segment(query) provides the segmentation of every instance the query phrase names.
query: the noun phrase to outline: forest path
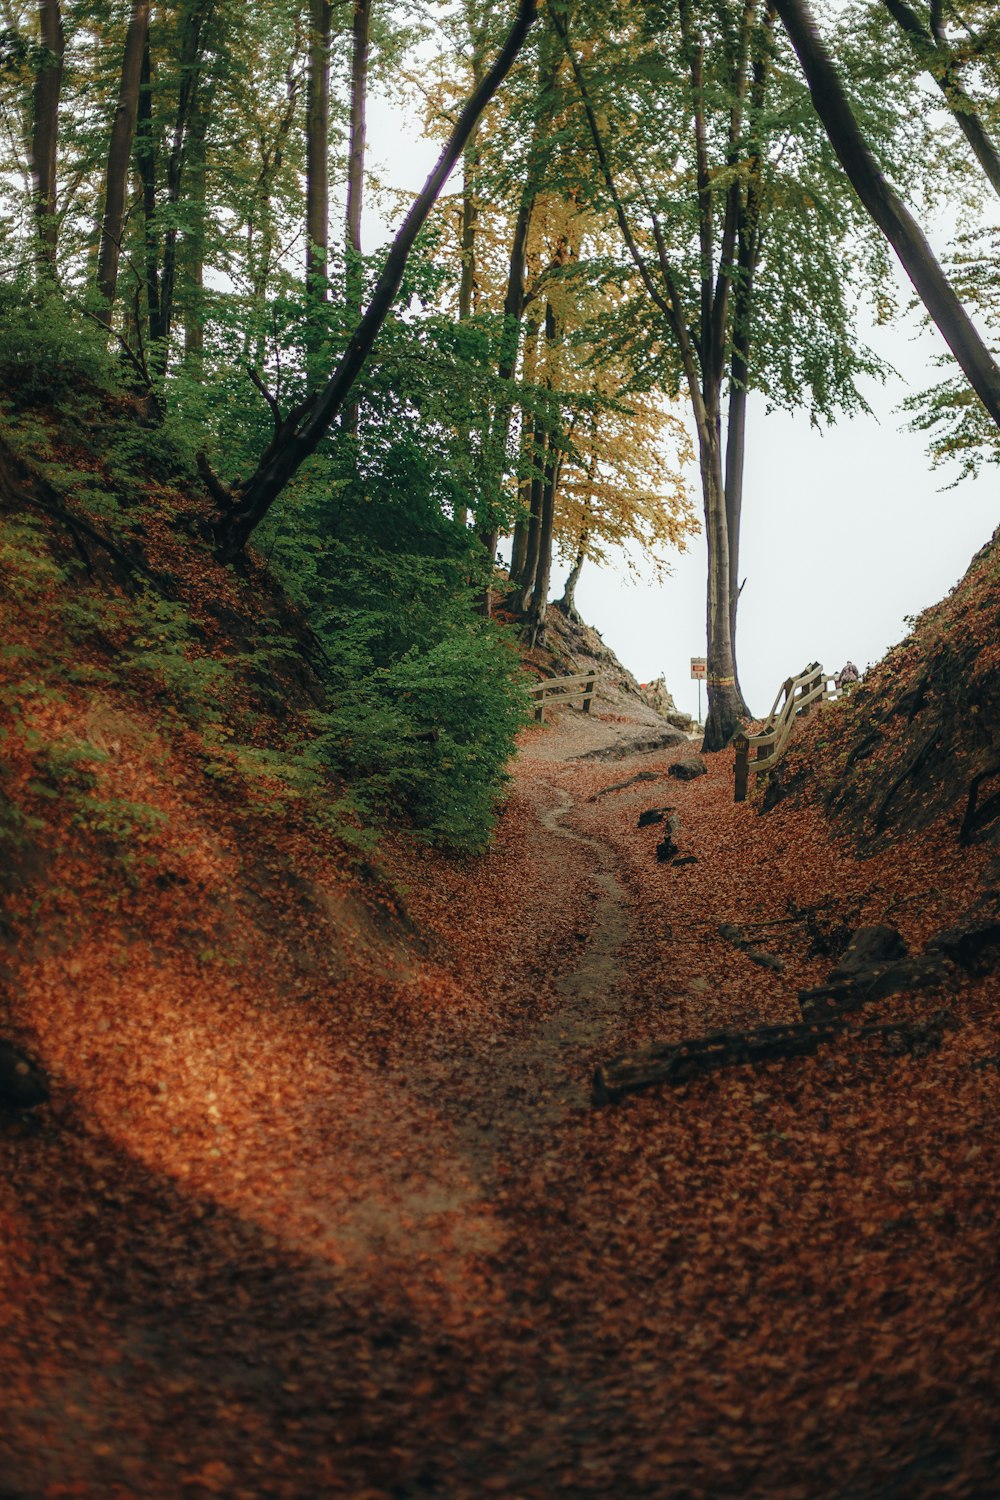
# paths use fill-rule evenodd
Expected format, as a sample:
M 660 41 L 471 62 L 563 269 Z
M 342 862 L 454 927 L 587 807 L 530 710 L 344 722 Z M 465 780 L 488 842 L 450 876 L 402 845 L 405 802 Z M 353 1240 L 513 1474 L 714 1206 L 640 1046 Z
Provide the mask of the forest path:
M 71 1079 L 35 1133 L 9 1122 L 0 1129 L 4 1309 L 0 1491 L 17 1500 L 480 1500 L 737 1500 L 968 1500 L 995 1492 L 1000 1396 L 991 1333 L 997 1317 L 998 1072 L 987 1064 L 1000 1048 L 993 1006 L 924 1058 L 886 1057 L 877 1044 L 715 1077 L 595 1110 L 588 1100 L 594 1062 L 639 1045 L 795 1015 L 797 987 L 819 980 L 829 963 L 809 946 L 839 924 L 904 912 L 909 942 L 940 915 L 903 892 L 948 886 L 948 849 L 862 865 L 834 846 L 815 815 L 733 806 L 731 756 L 708 757 L 708 774 L 681 784 L 667 774 L 689 745 L 602 762 L 580 753 L 644 731 L 611 715 L 591 725 L 574 712 L 525 737 L 493 849 L 477 859 L 406 850 L 398 858 L 426 952 L 345 943 L 343 980 L 318 993 L 303 923 L 275 959 L 272 930 L 231 924 L 247 946 L 244 967 L 188 962 L 185 984 L 171 989 L 132 943 L 119 986 L 91 986 L 78 954 L 75 983 L 26 993 Z M 676 806 L 685 866 L 657 863 L 658 826 L 637 828 L 640 811 Z M 717 934 L 721 921 L 749 924 L 786 968 L 764 971 Z M 942 1003 L 933 996 L 903 1002 L 909 1018 Z M 810 934 L 788 905 L 814 912 Z

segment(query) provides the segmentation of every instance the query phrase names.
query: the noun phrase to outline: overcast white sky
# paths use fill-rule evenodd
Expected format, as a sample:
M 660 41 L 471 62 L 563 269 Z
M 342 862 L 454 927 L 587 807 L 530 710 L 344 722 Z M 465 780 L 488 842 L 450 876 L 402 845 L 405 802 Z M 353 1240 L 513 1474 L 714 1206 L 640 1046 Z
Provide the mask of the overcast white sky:
M 905 417 L 896 410 L 908 392 L 938 379 L 931 360 L 944 347 L 935 330 L 921 331 L 915 317 L 904 328 L 862 330 L 863 337 L 904 377 L 865 389 L 875 417 L 844 420 L 824 433 L 813 429 L 805 415 L 765 414 L 762 403 L 750 402 L 740 575 L 746 578 L 738 630 L 739 673 L 750 708 L 760 716 L 768 711 L 781 680 L 815 659 L 834 672 L 850 658 L 862 669 L 906 633 L 905 620 L 946 594 L 1000 521 L 1000 472 L 993 468 L 977 481 L 944 491 L 953 476 L 930 468 L 921 436 L 905 431 Z M 700 536 L 676 560 L 672 577 L 662 586 L 635 584 L 622 571 L 585 566 L 576 595 L 581 612 L 640 681 L 663 674 L 679 707 L 695 712 L 698 686 L 690 679 L 690 658 L 705 654 L 705 552 Z M 372 99 L 369 121 L 371 166 L 387 185 L 416 192 L 435 158 L 436 148 L 418 139 L 418 123 L 396 102 Z M 385 234 L 375 214 L 365 230 L 370 250 Z

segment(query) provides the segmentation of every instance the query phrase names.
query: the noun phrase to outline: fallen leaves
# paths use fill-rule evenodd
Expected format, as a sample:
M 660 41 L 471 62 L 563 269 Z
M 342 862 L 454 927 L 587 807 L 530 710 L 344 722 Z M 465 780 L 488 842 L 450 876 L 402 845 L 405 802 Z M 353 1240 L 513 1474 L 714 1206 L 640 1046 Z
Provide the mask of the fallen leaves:
M 51 855 L 44 886 L 14 902 L 23 940 L 8 971 L 8 1025 L 38 1052 L 53 1078 L 53 1103 L 36 1130 L 0 1123 L 0 1331 L 6 1424 L 0 1442 L 5 1482 L 31 1496 L 134 1500 L 198 1497 L 520 1497 L 802 1497 L 841 1494 L 978 1497 L 992 1492 L 998 1456 L 998 1261 L 1000 1046 L 990 977 L 963 980 L 947 1001 L 962 1025 L 925 1056 L 890 1057 L 874 1039 L 831 1046 L 812 1058 L 725 1073 L 595 1114 L 585 1102 L 595 1060 L 645 1043 L 797 1018 L 796 990 L 822 981 L 841 927 L 891 920 L 915 951 L 977 890 L 984 854 L 958 848 L 945 821 L 861 863 L 812 808 L 758 814 L 731 802 L 731 757 L 675 791 L 684 838 L 699 862 L 681 870 L 655 864 L 656 829 L 635 826 L 649 793 L 641 781 L 600 798 L 608 767 L 573 759 L 577 718 L 528 734 L 495 849 L 478 861 L 399 846 L 386 859 L 413 918 L 295 823 L 237 806 L 200 774 L 194 748 L 168 735 L 136 766 L 123 733 L 109 769 L 116 795 L 150 802 L 167 816 L 151 837 L 157 868 L 121 886 L 71 829 Z M 41 733 L 80 733 L 86 702 L 39 705 Z M 732 922 L 785 965 L 765 971 L 717 934 Z M 901 998 L 889 1018 L 927 1019 L 935 998 Z M 641 768 L 662 776 L 682 749 L 641 757 Z M 128 707 L 136 745 L 155 726 Z M 613 943 L 612 961 L 595 966 L 592 950 Z

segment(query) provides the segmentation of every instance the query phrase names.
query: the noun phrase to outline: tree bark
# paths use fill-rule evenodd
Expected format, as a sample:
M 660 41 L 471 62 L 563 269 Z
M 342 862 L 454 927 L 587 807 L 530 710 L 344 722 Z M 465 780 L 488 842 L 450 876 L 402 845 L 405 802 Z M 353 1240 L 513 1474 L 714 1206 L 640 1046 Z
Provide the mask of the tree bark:
M 466 321 L 473 316 L 475 297 L 475 246 L 478 217 L 477 178 L 479 158 L 477 125 L 471 134 L 463 153 L 463 172 L 460 231 L 460 272 L 458 306 L 459 321 Z M 480 36 L 473 36 L 472 66 L 474 87 L 481 82 L 483 68 L 483 54 Z M 456 506 L 455 517 L 458 524 L 464 527 L 468 525 L 468 506 Z M 483 537 L 484 544 L 495 555 L 496 539 L 491 534 Z M 467 431 L 463 436 L 467 447 L 471 444 Z
M 461 265 L 459 291 L 459 319 L 465 320 L 472 316 L 474 310 L 475 274 L 476 270 L 475 243 L 479 212 L 477 190 L 479 156 L 478 127 L 471 134 L 463 155 L 463 177 L 460 246 Z M 484 61 L 481 36 L 473 39 L 472 69 L 474 88 L 481 82 Z
M 39 0 L 39 17 L 41 49 L 33 90 L 32 129 L 30 143 L 34 210 L 38 242 L 38 263 L 40 271 L 51 276 L 56 271 L 58 230 L 57 207 L 57 163 L 58 121 L 65 48 L 65 37 L 59 0 Z
M 169 354 L 169 342 L 174 320 L 179 226 L 175 210 L 180 201 L 192 123 L 197 114 L 204 55 L 203 33 L 214 12 L 215 0 L 193 0 L 183 18 L 180 53 L 178 97 L 171 148 L 166 167 L 165 202 L 168 212 L 163 238 L 162 265 L 159 281 L 158 312 L 155 329 L 151 328 L 151 337 L 155 347 L 154 362 L 160 373 L 165 373 Z
M 515 614 L 524 614 L 530 609 L 538 570 L 547 456 L 547 434 L 540 415 L 536 414 L 531 425 L 531 474 L 528 482 L 529 514 L 527 523 L 523 565 L 520 578 L 520 586 L 512 601 Z
M 310 0 L 306 116 L 306 290 L 320 301 L 326 301 L 329 251 L 329 88 L 332 8 L 329 0 Z
M 585 530 L 581 535 L 579 546 L 566 580 L 562 597 L 557 601 L 557 605 L 567 616 L 570 620 L 578 622 L 580 617 L 576 604 L 575 594 L 582 568 L 586 558 L 586 549 L 588 538 L 588 534 Z
M 148 40 L 142 58 L 135 141 L 136 165 L 142 189 L 144 257 L 147 329 L 150 342 L 158 336 L 160 321 L 159 239 L 156 217 L 156 159 L 152 109 L 152 68 Z
M 717 406 L 709 405 L 698 423 L 699 454 L 708 556 L 708 577 L 706 614 L 708 703 L 702 749 L 707 752 L 723 749 L 748 714 L 737 685 L 730 621 L 731 613 L 729 537 L 722 463 L 721 434 Z
M 845 92 L 803 0 L 776 0 L 776 7 L 800 61 L 819 116 L 836 153 L 863 206 L 888 239 L 936 326 L 995 423 L 1000 427 L 1000 371 L 935 258 L 919 226 L 885 178 L 860 131 Z
M 360 313 L 363 288 L 361 261 L 362 247 L 361 231 L 363 202 L 366 139 L 367 82 L 370 46 L 370 14 L 371 0 L 355 0 L 353 17 L 349 157 L 346 218 L 347 266 L 347 288 L 348 304 Z
M 535 646 L 544 640 L 546 618 L 551 575 L 555 502 L 558 484 L 561 455 L 550 434 L 548 440 L 541 495 L 541 510 L 538 539 L 538 552 L 530 602 L 528 627 L 531 646 Z
M 410 251 L 479 118 L 516 60 L 537 15 L 537 0 L 519 0 L 518 11 L 498 57 L 462 110 L 441 155 L 395 237 L 368 306 L 330 380 L 305 407 L 292 414 L 280 435 L 268 446 L 248 484 L 232 494 L 232 504 L 223 510 L 218 530 L 221 555 L 234 558 L 305 460 L 315 451 L 344 406 L 398 292 Z
M 105 178 L 104 210 L 98 259 L 97 288 L 103 303 L 96 316 L 110 328 L 116 292 L 122 233 L 133 143 L 136 127 L 143 57 L 148 41 L 150 7 L 149 0 L 133 0 L 124 46 L 118 101 L 110 137 Z
M 204 261 L 205 257 L 207 164 L 206 143 L 209 113 L 205 101 L 201 98 L 191 125 L 189 170 L 191 215 L 189 228 L 185 232 L 183 244 L 183 264 L 185 287 L 182 308 L 184 331 L 184 356 L 191 374 L 200 375 L 200 360 L 204 346 Z
M 347 200 L 346 205 L 346 297 L 348 307 L 360 316 L 364 289 L 361 228 L 362 224 L 366 138 L 367 85 L 370 47 L 370 16 L 371 0 L 354 0 L 352 28 L 352 52 Z M 344 425 L 348 432 L 357 435 L 360 409 L 355 401 L 345 408 Z

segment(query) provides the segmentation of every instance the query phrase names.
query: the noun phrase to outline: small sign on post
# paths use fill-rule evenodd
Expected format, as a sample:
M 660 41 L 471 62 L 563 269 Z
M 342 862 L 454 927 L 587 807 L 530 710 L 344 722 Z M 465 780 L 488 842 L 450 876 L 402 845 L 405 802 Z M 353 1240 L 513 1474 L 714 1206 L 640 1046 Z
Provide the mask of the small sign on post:
M 702 722 L 701 705 L 701 682 L 707 679 L 707 658 L 700 657 L 691 659 L 691 679 L 698 681 L 698 724 Z

